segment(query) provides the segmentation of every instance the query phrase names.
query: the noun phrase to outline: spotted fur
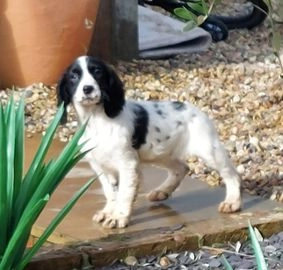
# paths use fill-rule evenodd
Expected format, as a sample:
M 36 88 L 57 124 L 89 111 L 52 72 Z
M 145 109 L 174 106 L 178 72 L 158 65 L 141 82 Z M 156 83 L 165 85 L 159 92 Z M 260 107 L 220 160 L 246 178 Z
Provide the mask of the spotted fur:
M 82 56 L 75 60 L 66 70 L 59 82 L 57 88 L 58 104 L 64 103 L 65 108 L 72 102 L 81 124 L 88 120 L 85 133 L 82 140 L 87 141 L 85 148 L 92 149 L 87 156 L 89 162 L 94 171 L 99 175 L 106 199 L 106 204 L 104 208 L 93 216 L 93 220 L 101 223 L 106 227 L 110 228 L 127 226 L 130 220 L 133 204 L 141 177 L 140 170 L 141 164 L 148 164 L 158 166 L 168 171 L 168 176 L 162 185 L 154 189 L 148 195 L 149 200 L 156 201 L 167 199 L 178 186 L 189 170 L 185 161 L 191 155 L 197 156 L 205 161 L 207 165 L 218 171 L 226 184 L 226 198 L 219 206 L 219 212 L 233 212 L 239 210 L 241 206 L 240 185 L 240 179 L 218 138 L 215 128 L 207 116 L 197 108 L 188 102 L 184 103 L 177 101 L 143 101 L 125 100 L 123 84 L 114 70 L 100 60 L 94 57 Z M 66 110 L 62 122 L 67 120 Z

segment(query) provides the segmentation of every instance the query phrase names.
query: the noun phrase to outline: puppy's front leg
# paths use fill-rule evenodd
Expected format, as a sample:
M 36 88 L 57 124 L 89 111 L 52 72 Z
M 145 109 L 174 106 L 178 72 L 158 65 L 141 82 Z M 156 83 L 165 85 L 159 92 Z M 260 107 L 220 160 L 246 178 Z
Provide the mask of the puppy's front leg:
M 130 216 L 132 211 L 132 206 L 137 192 L 139 180 L 140 172 L 139 174 L 139 169 L 137 165 L 131 166 L 129 163 L 128 166 L 122 168 L 119 172 L 119 184 L 116 202 L 115 208 L 112 214 L 108 219 L 107 217 L 103 223 L 103 227 L 113 228 L 117 227 L 118 228 L 123 228 L 127 226 L 130 220 Z
M 111 174 L 105 175 L 107 174 L 101 174 L 99 178 L 100 181 L 106 198 L 106 204 L 103 209 L 97 212 L 93 217 L 93 221 L 100 223 L 108 218 L 113 214 L 116 204 L 116 198 L 117 194 L 118 182 L 116 178 L 112 175 Z

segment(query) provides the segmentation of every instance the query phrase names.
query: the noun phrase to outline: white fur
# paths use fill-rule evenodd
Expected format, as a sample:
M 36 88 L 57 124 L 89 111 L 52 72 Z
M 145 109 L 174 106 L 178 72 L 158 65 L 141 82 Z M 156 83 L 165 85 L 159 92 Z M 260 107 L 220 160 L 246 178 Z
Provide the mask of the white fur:
M 92 168 L 98 174 L 107 200 L 105 207 L 92 218 L 97 222 L 102 222 L 104 227 L 123 227 L 128 226 L 133 204 L 141 177 L 140 172 L 141 164 L 151 164 L 168 170 L 168 176 L 164 183 L 149 193 L 148 198 L 152 201 L 164 200 L 176 189 L 189 170 L 184 160 L 193 155 L 205 160 L 206 164 L 219 172 L 226 185 L 226 197 L 219 207 L 220 212 L 233 212 L 239 210 L 241 206 L 240 179 L 218 138 L 217 134 L 213 125 L 206 115 L 190 103 L 185 103 L 185 109 L 181 110 L 174 109 L 170 101 L 154 102 L 150 101 L 140 102 L 127 100 L 123 109 L 117 117 L 110 118 L 106 115 L 102 107 L 96 104 L 101 95 L 98 83 L 93 78 L 87 68 L 85 56 L 77 60 L 83 71 L 83 74 L 72 101 L 81 123 L 89 119 L 82 141 L 88 140 L 85 149 L 93 148 L 87 157 Z M 136 151 L 132 146 L 132 136 L 134 128 L 134 116 L 132 108 L 137 103 L 141 105 L 148 111 L 149 118 L 148 131 L 145 143 Z M 85 95 L 82 89 L 84 85 L 94 85 L 95 90 L 90 98 Z M 166 114 L 164 120 L 156 111 L 156 106 Z M 89 101 L 84 103 L 85 99 Z

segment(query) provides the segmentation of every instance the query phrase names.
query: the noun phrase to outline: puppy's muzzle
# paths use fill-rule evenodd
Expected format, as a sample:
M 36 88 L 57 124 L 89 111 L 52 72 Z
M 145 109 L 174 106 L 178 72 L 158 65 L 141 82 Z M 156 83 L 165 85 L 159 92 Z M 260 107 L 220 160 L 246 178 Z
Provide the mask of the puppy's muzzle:
M 96 86 L 90 85 L 84 85 L 82 90 L 84 94 L 83 98 L 82 96 L 82 101 L 81 101 L 83 105 L 88 105 L 99 104 L 100 102 L 101 97 L 100 92 L 94 87 Z
M 83 91 L 85 95 L 88 95 L 92 93 L 94 89 L 95 88 L 91 85 L 86 85 L 83 87 Z

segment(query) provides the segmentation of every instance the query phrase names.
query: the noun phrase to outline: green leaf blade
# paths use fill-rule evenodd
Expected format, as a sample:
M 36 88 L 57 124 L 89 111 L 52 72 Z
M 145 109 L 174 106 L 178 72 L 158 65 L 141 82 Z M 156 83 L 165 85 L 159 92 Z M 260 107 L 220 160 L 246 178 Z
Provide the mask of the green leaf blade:
M 252 244 L 255 254 L 258 270 L 267 270 L 267 266 L 265 260 L 260 246 L 256 236 L 253 228 L 249 221 L 249 225 L 248 228 Z
M 230 264 L 227 260 L 225 256 L 223 254 L 221 257 L 221 262 L 222 260 L 223 266 L 224 266 L 226 270 L 233 270 L 232 266 Z
M 46 133 L 42 139 L 38 149 L 28 171 L 25 176 L 22 183 L 22 190 L 17 199 L 16 206 L 17 204 L 16 215 L 16 224 L 18 221 L 20 216 L 23 211 L 31 197 L 35 192 L 35 190 L 39 184 L 37 181 L 43 180 L 33 176 L 38 174 L 43 168 L 43 163 L 49 148 L 51 144 L 55 134 L 55 132 L 60 122 L 61 118 L 63 114 L 63 106 L 61 106 L 57 112 L 52 122 L 47 129 Z
M 40 199 L 45 193 L 52 194 L 57 186 L 58 186 L 65 176 L 71 169 L 76 163 L 79 160 L 72 160 L 79 155 L 81 159 L 87 152 L 85 152 L 80 155 L 80 151 L 82 146 L 78 145 L 78 142 L 83 132 L 85 127 L 84 126 L 78 130 L 75 134 L 72 139 L 64 148 L 57 159 L 53 161 L 53 165 L 49 169 L 43 177 L 40 183 L 38 183 L 37 188 L 31 196 L 27 206 L 31 205 Z
M 200 14 L 198 15 L 203 15 L 207 14 L 205 13 L 205 9 L 202 4 L 201 2 L 194 2 L 196 3 L 192 2 L 193 3 L 188 2 L 187 4 L 190 8 L 198 13 Z
M 23 98 L 21 98 L 16 114 L 16 133 L 17 135 L 15 139 L 15 147 L 14 168 L 14 199 L 13 197 L 14 203 L 18 196 L 21 189 L 21 185 L 23 173 L 24 163 L 24 127 L 25 129 L 24 122 L 24 108 L 25 104 Z
M 24 268 L 31 259 L 48 238 L 54 231 L 67 214 L 68 214 L 75 204 L 79 199 L 86 191 L 92 184 L 95 180 L 96 179 L 91 179 L 78 191 L 77 191 L 71 199 L 60 211 L 48 226 L 43 233 L 36 242 L 34 246 L 25 254 L 25 256 L 18 266 L 15 270 L 19 270 Z
M 7 232 L 9 238 L 11 227 L 11 218 L 13 206 L 14 192 L 14 164 L 15 154 L 16 122 L 16 118 L 15 105 L 13 97 L 12 97 L 9 102 L 7 106 L 9 108 L 6 110 L 7 116 L 6 114 L 7 136 L 7 190 L 7 208 L 8 214 L 7 218 L 8 228 L 9 232 Z
M 0 257 L 4 252 L 6 247 L 7 239 L 7 227 L 8 211 L 7 206 L 8 204 L 7 199 L 8 201 L 7 194 L 7 147 L 6 149 L 7 141 L 6 120 L 5 121 L 4 109 L 2 105 L 1 104 L 0 111 L 0 125 L 1 129 L 0 136 L 0 151 L 2 159 L 0 163 L 0 221 L 1 219 L 0 226 Z
M 35 253 L 34 251 L 25 257 L 26 246 L 33 225 L 45 206 L 49 198 L 49 194 L 52 194 L 67 174 L 75 165 L 89 150 L 84 151 L 85 143 L 81 143 L 80 140 L 85 130 L 86 124 L 79 129 L 57 158 L 45 164 L 45 158 L 53 139 L 63 113 L 63 106 L 59 109 L 41 142 L 29 170 L 23 180 L 24 144 L 24 102 L 22 99 L 17 107 L 12 97 L 6 107 L 0 106 L 0 125 L 1 129 L 0 138 L 0 151 L 2 158 L 0 165 L 0 270 L 5 269 L 22 270 Z M 84 186 L 81 189 L 63 209 L 63 211 L 51 222 L 43 236 L 36 246 L 34 250 L 38 249 L 71 209 L 79 198 L 91 184 L 95 180 L 91 180 Z
M 24 251 L 26 246 L 26 242 L 30 235 L 31 229 L 37 218 L 48 201 L 50 196 L 46 196 L 46 197 L 39 201 L 29 209 L 26 209 L 22 216 L 20 221 L 11 238 L 6 248 L 3 256 L 0 263 L 0 269 L 13 269 L 15 264 L 20 263 L 14 259 L 22 256 L 19 251 Z
M 183 31 L 189 31 L 195 28 L 197 25 L 194 21 L 188 21 L 183 28 Z
M 197 18 L 197 16 L 184 7 L 180 7 L 182 8 L 178 8 L 174 9 L 174 14 L 178 17 L 186 21 L 192 21 L 196 22 Z

